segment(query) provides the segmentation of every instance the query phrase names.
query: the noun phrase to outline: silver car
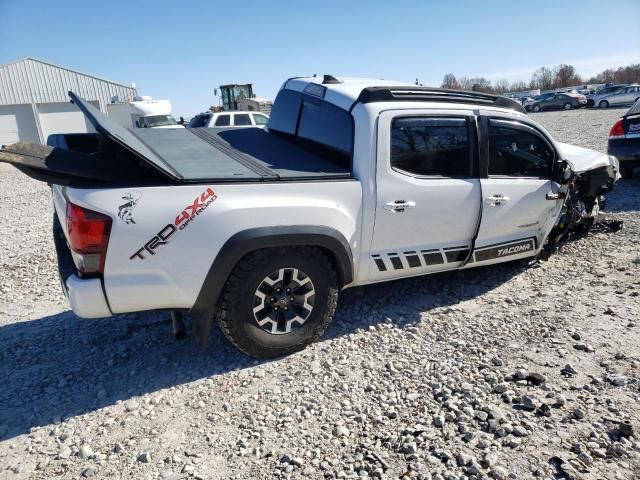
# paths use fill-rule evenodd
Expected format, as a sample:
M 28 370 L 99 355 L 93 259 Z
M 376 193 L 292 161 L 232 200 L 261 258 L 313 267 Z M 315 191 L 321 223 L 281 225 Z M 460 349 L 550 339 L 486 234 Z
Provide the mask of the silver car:
M 632 84 L 618 89 L 607 94 L 595 95 L 592 97 L 594 101 L 594 106 L 601 108 L 607 108 L 610 106 L 615 106 L 630 105 L 640 98 L 640 85 L 636 84 Z

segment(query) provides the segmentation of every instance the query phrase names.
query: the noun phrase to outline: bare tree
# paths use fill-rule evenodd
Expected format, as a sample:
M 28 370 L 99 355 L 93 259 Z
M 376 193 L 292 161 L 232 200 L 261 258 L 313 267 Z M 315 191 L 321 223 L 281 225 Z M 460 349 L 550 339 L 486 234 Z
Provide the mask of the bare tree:
M 466 90 L 471 90 L 472 87 L 474 82 L 474 79 L 466 77 L 461 77 L 459 80 L 459 84 L 461 89 Z
M 501 94 L 509 91 L 510 89 L 510 85 L 508 80 L 504 79 L 500 79 L 494 84 L 494 88 L 495 92 Z
M 444 76 L 442 83 L 441 88 L 456 89 L 461 89 L 460 85 L 456 79 L 455 75 L 453 73 L 449 73 Z
M 519 80 L 512 83 L 509 88 L 509 91 L 513 92 L 524 91 L 528 89 L 528 85 L 523 81 Z
M 599 74 L 589 79 L 587 83 L 636 83 L 640 82 L 640 64 L 633 64 L 625 67 L 620 67 L 616 70 L 610 69 L 605 70 Z
M 490 81 L 483 77 L 473 78 L 473 84 L 471 90 L 489 93 L 493 93 L 494 91 Z
M 555 72 L 554 87 L 559 88 L 573 86 L 577 85 L 582 83 L 582 79 L 577 74 L 574 66 L 565 64 L 561 64 L 555 68 Z
M 532 75 L 531 84 L 534 88 L 538 88 L 544 90 L 548 90 L 554 88 L 554 82 L 555 76 L 553 70 L 547 67 L 543 66 L 536 70 Z

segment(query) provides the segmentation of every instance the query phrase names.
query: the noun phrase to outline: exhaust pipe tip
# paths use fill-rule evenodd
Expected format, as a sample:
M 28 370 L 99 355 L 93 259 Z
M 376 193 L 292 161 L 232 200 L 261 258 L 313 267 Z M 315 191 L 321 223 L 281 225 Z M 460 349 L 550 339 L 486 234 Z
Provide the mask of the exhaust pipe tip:
M 185 339 L 187 335 L 186 332 L 186 327 L 184 321 L 184 317 L 182 312 L 171 312 L 171 316 L 173 333 L 175 339 L 180 341 Z

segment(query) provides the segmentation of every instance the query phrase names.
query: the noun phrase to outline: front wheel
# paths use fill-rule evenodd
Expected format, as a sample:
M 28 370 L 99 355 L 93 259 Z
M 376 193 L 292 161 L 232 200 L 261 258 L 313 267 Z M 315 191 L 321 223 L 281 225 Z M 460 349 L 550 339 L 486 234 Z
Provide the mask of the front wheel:
M 338 292 L 338 282 L 336 273 L 331 262 L 321 250 L 313 247 L 288 247 L 260 250 L 249 254 L 240 261 L 231 274 L 226 284 L 217 316 L 220 327 L 227 338 L 240 350 L 255 357 L 268 358 L 289 354 L 303 349 L 322 335 L 331 321 L 337 304 Z
M 605 100 L 599 102 L 599 108 L 608 108 L 609 106 L 609 102 Z
M 572 108 L 572 104 L 568 102 L 564 104 L 564 110 L 571 110 Z
M 537 112 L 536 113 L 541 111 L 541 107 L 538 105 L 534 105 L 532 109 L 533 109 L 533 112 Z

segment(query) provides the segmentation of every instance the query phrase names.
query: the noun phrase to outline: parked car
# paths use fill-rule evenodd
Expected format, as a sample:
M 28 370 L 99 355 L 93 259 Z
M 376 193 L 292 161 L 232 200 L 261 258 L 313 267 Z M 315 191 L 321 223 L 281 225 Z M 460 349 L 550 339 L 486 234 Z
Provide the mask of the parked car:
M 551 96 L 555 94 L 555 92 L 547 92 L 532 98 L 528 98 L 523 104 L 524 107 L 526 111 L 531 111 L 531 106 L 535 103 L 546 99 Z
M 594 100 L 599 108 L 607 108 L 611 106 L 619 106 L 632 105 L 636 100 L 640 99 L 640 85 L 636 84 L 632 84 L 618 89 L 608 94 L 597 96 L 597 101 L 594 96 Z
M 620 164 L 620 173 L 623 178 L 628 178 L 632 177 L 634 169 L 640 167 L 640 98 L 633 105 L 612 127 L 609 135 L 608 144 L 608 153 L 615 156 L 618 160 Z
M 262 127 L 266 126 L 269 118 L 266 114 L 252 111 L 234 111 L 230 112 L 204 112 L 193 117 L 187 128 L 194 128 L 203 127 L 207 128 L 220 127 L 248 127 L 255 126 Z
M 530 106 L 530 110 L 534 112 L 538 112 L 546 110 L 556 110 L 560 109 L 569 110 L 575 108 L 585 107 L 587 103 L 586 97 L 584 95 L 569 93 L 554 93 L 541 100 L 537 100 Z
M 17 142 L 0 150 L 0 161 L 10 163 L 37 180 L 51 184 L 55 210 L 54 235 L 62 281 L 74 313 L 87 319 L 150 310 L 190 311 L 195 339 L 204 344 L 215 319 L 228 339 L 245 353 L 268 358 L 300 350 L 323 334 L 335 313 L 339 289 L 437 272 L 482 266 L 548 254 L 575 230 L 583 232 L 599 220 L 605 194 L 613 187 L 619 166 L 615 157 L 555 141 L 544 128 L 529 118 L 518 101 L 479 92 L 441 90 L 380 80 L 325 77 L 292 78 L 284 83 L 275 100 L 268 128 L 168 130 L 163 136 L 149 129 L 127 129 L 109 120 L 97 108 L 73 94 L 69 95 L 98 133 L 82 134 L 83 142 L 68 134 L 53 135 L 59 148 Z
M 587 106 L 592 107 L 596 106 L 599 101 L 606 96 L 618 90 L 623 87 L 627 87 L 627 84 L 619 84 L 615 85 L 609 85 L 602 88 L 598 90 L 594 93 L 590 95 L 587 95 Z

